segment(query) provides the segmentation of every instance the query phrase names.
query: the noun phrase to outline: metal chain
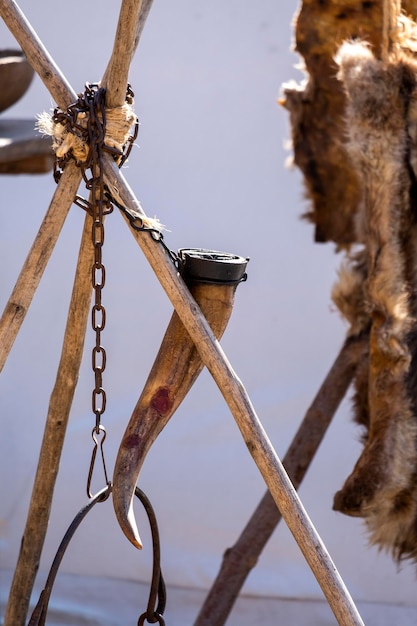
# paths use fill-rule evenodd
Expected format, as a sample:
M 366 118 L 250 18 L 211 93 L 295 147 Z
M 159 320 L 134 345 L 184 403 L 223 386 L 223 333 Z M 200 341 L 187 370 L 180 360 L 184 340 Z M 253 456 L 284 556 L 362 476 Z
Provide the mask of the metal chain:
M 101 150 L 111 154 L 117 161 L 119 168 L 126 162 L 138 134 L 139 122 L 137 118 L 132 133 L 121 151 L 104 143 L 106 128 L 106 115 L 104 106 L 105 94 L 105 89 L 99 87 L 97 83 L 87 83 L 84 93 L 78 95 L 77 101 L 71 104 L 65 111 L 55 108 L 52 118 L 54 124 L 59 124 L 67 131 L 75 135 L 90 148 L 86 161 L 82 163 L 76 162 L 82 168 L 84 180 L 89 190 L 90 181 L 85 175 L 85 171 L 91 168 L 91 163 L 94 157 L 94 151 L 90 142 L 100 142 Z M 65 166 L 74 156 L 70 149 L 63 157 L 56 157 L 54 165 L 54 180 L 58 182 Z M 84 209 L 90 212 L 91 206 L 88 201 L 77 196 L 75 203 L 80 205 Z M 126 103 L 133 104 L 134 94 L 129 83 L 126 94 Z M 91 131 L 91 124 L 96 127 L 98 122 L 101 129 L 95 140 L 92 136 Z M 100 107 L 98 111 L 94 109 L 96 103 Z M 98 112 L 101 120 L 96 117 Z
M 91 192 L 88 200 L 77 195 L 73 201 L 93 217 L 92 234 L 92 242 L 94 249 L 94 262 L 92 268 L 92 286 L 94 294 L 94 302 L 91 314 L 92 329 L 95 334 L 95 345 L 92 351 L 92 368 L 94 375 L 94 388 L 92 394 L 92 410 L 95 416 L 95 423 L 92 434 L 94 444 L 87 481 L 87 496 L 92 497 L 91 486 L 97 452 L 100 448 L 100 451 L 106 484 L 109 484 L 103 448 L 106 432 L 101 420 L 106 408 L 106 393 L 103 387 L 103 373 L 106 367 L 106 352 L 101 342 L 101 335 L 106 325 L 106 311 L 102 303 L 102 291 L 105 285 L 105 268 L 102 258 L 102 251 L 104 243 L 104 219 L 106 215 L 113 212 L 113 204 L 126 214 L 133 229 L 146 232 L 164 248 L 175 266 L 179 268 L 179 257 L 165 245 L 162 232 L 144 225 L 142 218 L 117 202 L 111 195 L 104 182 L 103 163 L 103 152 L 109 152 L 121 167 L 128 157 L 137 137 L 139 124 L 137 119 L 133 131 L 129 136 L 122 152 L 105 144 L 106 127 L 105 90 L 96 83 L 87 83 L 84 93 L 78 95 L 78 99 L 64 111 L 56 108 L 53 115 L 53 122 L 62 126 L 65 131 L 73 133 L 89 148 L 86 161 L 76 163 L 81 169 L 86 188 Z M 64 156 L 55 158 L 54 179 L 58 182 L 66 165 L 73 156 L 71 149 Z M 134 98 L 133 90 L 127 85 L 126 102 L 132 105 Z
M 106 325 L 106 311 L 102 303 L 102 291 L 105 285 L 105 268 L 102 258 L 102 253 L 104 242 L 104 217 L 113 211 L 112 203 L 105 192 L 103 168 L 103 152 L 107 151 L 120 159 L 124 154 L 105 145 L 106 125 L 106 116 L 105 103 L 106 91 L 97 84 L 87 84 L 84 93 L 79 95 L 78 100 L 67 108 L 66 112 L 55 109 L 53 119 L 55 123 L 63 126 L 67 131 L 77 135 L 88 148 L 88 153 L 85 162 L 79 163 L 87 189 L 90 193 L 88 200 L 76 196 L 75 202 L 92 216 L 92 243 L 94 250 L 94 259 L 91 271 L 91 279 L 94 298 L 91 314 L 92 329 L 95 334 L 95 344 L 92 351 L 92 368 L 94 375 L 94 387 L 92 393 L 92 410 L 95 417 L 95 423 L 92 434 L 94 444 L 87 481 L 87 496 L 92 499 L 91 486 L 94 468 L 98 449 L 100 448 L 103 470 L 106 484 L 109 485 L 103 447 L 107 431 L 100 421 L 106 408 L 106 393 L 103 387 L 103 373 L 106 367 L 106 352 L 102 344 L 101 335 Z M 63 168 L 72 156 L 71 151 L 61 159 L 57 159 L 54 176 L 58 181 Z
M 102 291 L 105 285 L 106 273 L 103 262 L 104 230 L 104 220 L 106 215 L 113 212 L 113 203 L 128 216 L 131 225 L 135 230 L 148 231 L 151 236 L 162 245 L 177 267 L 180 258 L 165 245 L 162 233 L 155 229 L 145 227 L 140 216 L 134 216 L 111 196 L 104 183 L 103 152 L 110 152 L 116 159 L 119 167 L 126 161 L 137 135 L 138 124 L 121 152 L 104 144 L 106 131 L 105 90 L 97 84 L 87 84 L 84 94 L 80 94 L 77 101 L 64 112 L 58 109 L 54 111 L 53 121 L 65 126 L 68 131 L 77 134 L 89 147 L 87 159 L 82 163 L 77 163 L 81 168 L 86 187 L 91 192 L 88 200 L 77 196 L 74 202 L 92 216 L 92 243 L 94 250 L 94 260 L 91 270 L 91 278 L 94 300 L 91 312 L 91 323 L 95 338 L 95 344 L 92 350 L 92 368 L 94 375 L 94 388 L 92 392 L 92 408 L 95 418 L 95 424 L 92 433 L 94 445 L 87 480 L 87 494 L 90 500 L 89 504 L 81 510 L 72 523 L 60 545 L 49 574 L 46 586 L 42 592 L 29 623 L 34 626 L 44 626 L 48 607 L 49 599 L 58 569 L 65 551 L 75 531 L 85 516 L 97 502 L 102 502 L 110 496 L 113 484 L 108 479 L 103 447 L 107 432 L 101 422 L 102 416 L 106 409 L 106 393 L 103 386 L 103 374 L 105 370 L 107 357 L 101 336 L 106 324 L 106 311 L 102 302 Z M 159 534 L 156 517 L 149 499 L 140 489 L 136 487 L 135 494 L 145 508 L 151 528 L 153 548 L 153 569 L 151 586 L 147 609 L 138 619 L 138 626 L 146 623 L 165 625 L 163 614 L 166 604 L 166 589 L 160 566 L 160 549 Z M 97 452 L 100 448 L 100 452 L 106 487 L 94 495 L 90 492 Z M 55 182 L 59 180 L 66 164 L 72 156 L 71 151 L 61 158 L 56 158 L 54 172 Z M 129 84 L 125 100 L 131 105 L 134 95 Z M 81 125 L 77 120 L 80 113 L 84 114 L 81 119 L 87 120 Z
M 178 269 L 180 264 L 180 258 L 177 253 L 170 249 L 166 244 L 164 240 L 163 234 L 160 230 L 144 225 L 143 218 L 138 214 L 134 214 L 124 206 L 110 196 L 112 204 L 113 204 L 119 208 L 119 210 L 125 214 L 129 221 L 131 228 L 139 232 L 146 232 L 163 247 L 165 251 L 176 268 Z
M 106 367 L 107 354 L 102 344 L 101 336 L 106 324 L 106 311 L 102 303 L 102 291 L 105 285 L 106 272 L 102 257 L 104 241 L 104 216 L 112 211 L 112 206 L 105 194 L 104 188 L 103 157 L 106 117 L 105 108 L 105 90 L 96 86 L 87 86 L 84 96 L 84 101 L 88 109 L 88 121 L 87 125 L 89 146 L 89 156 L 86 164 L 92 175 L 86 182 L 86 186 L 90 191 L 90 202 L 92 210 L 92 242 L 94 249 L 94 260 L 91 271 L 91 277 L 94 296 L 94 302 L 91 312 L 91 322 L 93 331 L 95 335 L 95 344 L 92 350 L 92 368 L 94 375 L 94 387 L 92 393 L 92 410 L 95 417 L 95 425 L 92 432 L 94 445 L 87 482 L 87 495 L 92 498 L 91 484 L 97 451 L 100 445 L 102 465 L 106 484 L 109 484 L 103 448 L 106 435 L 106 431 L 101 421 L 106 408 L 106 393 L 103 386 L 103 373 Z

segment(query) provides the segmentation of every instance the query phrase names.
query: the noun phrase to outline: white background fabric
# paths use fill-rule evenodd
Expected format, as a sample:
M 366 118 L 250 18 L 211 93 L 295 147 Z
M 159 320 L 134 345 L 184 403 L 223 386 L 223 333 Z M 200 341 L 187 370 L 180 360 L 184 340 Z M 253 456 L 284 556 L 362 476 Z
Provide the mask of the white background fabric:
M 238 288 L 234 311 L 221 345 L 246 388 L 272 442 L 281 458 L 344 340 L 345 327 L 332 307 L 329 295 L 340 260 L 332 245 L 313 244 L 313 228 L 299 217 L 308 209 L 299 172 L 287 168 L 289 128 L 288 115 L 276 102 L 282 82 L 303 76 L 294 66 L 300 59 L 290 51 L 296 2 L 217 0 L 155 0 L 130 75 L 142 127 L 124 174 L 149 215 L 156 215 L 168 229 L 165 239 L 170 248 L 203 247 L 249 256 L 248 281 Z M 160 525 L 164 574 L 169 584 L 207 589 L 218 570 L 223 550 L 234 543 L 266 489 L 223 399 L 206 371 L 149 452 L 139 482 L 154 504 Z M 74 205 L 0 380 L 1 457 L 0 462 L 0 568 L 10 570 L 15 565 L 25 521 L 49 397 L 57 369 L 83 219 L 82 210 Z M 103 339 L 109 362 L 103 378 L 109 401 L 103 420 L 108 432 L 105 448 L 108 464 L 112 468 L 120 439 L 149 371 L 173 309 L 118 212 L 107 219 L 104 255 L 107 277 L 103 298 L 108 317 Z M 332 497 L 350 472 L 360 452 L 359 433 L 351 423 L 348 399 L 336 416 L 299 493 L 354 599 L 416 605 L 414 565 L 406 564 L 400 569 L 385 555 L 368 546 L 362 522 L 332 512 Z M 68 5 L 22 0 L 21 6 L 51 54 L 76 91 L 82 91 L 86 82 L 100 80 L 112 48 L 120 2 L 74 0 Z M 94 338 L 90 330 L 67 435 L 40 576 L 47 570 L 64 531 L 85 500 L 85 484 L 92 446 L 91 390 L 93 383 L 90 353 Z M 148 581 L 150 568 L 150 546 L 146 520 L 137 512 L 145 548 L 140 554 L 125 540 L 116 523 L 109 503 L 97 506 L 70 547 L 62 565 L 64 573 Z M 51 175 L 36 176 L 1 176 L 1 307 L 5 305 L 55 188 Z M 288 530 L 281 524 L 244 587 L 249 594 L 322 599 L 321 591 Z M 29 118 L 55 105 L 37 76 L 25 97 L 2 116 Z M 13 39 L 2 25 L 2 47 L 13 46 Z

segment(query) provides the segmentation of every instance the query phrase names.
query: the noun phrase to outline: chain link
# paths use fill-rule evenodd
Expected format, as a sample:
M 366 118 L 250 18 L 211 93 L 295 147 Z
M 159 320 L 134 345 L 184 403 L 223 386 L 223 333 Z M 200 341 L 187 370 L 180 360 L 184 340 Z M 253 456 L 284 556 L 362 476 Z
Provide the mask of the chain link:
M 98 446 L 100 448 L 102 465 L 106 484 L 109 484 L 103 447 L 106 435 L 105 427 L 101 424 L 102 417 L 106 409 L 106 393 L 103 387 L 103 373 L 106 367 L 107 356 L 106 351 L 102 344 L 102 333 L 105 329 L 106 319 L 106 311 L 102 303 L 102 294 L 105 284 L 106 274 L 102 256 L 105 236 L 104 227 L 104 216 L 112 212 L 112 206 L 104 191 L 103 158 L 106 119 L 105 104 L 105 90 L 96 86 L 87 86 L 84 96 L 85 107 L 89 109 L 87 126 L 89 153 L 86 166 L 83 170 L 86 186 L 90 191 L 90 205 L 93 219 L 92 226 L 92 243 L 94 250 L 94 260 L 91 270 L 91 278 L 94 297 L 94 301 L 91 312 L 91 322 L 93 331 L 95 335 L 95 344 L 92 350 L 92 368 L 94 375 L 94 387 L 92 393 L 92 410 L 95 417 L 95 425 L 92 432 L 92 436 L 94 443 L 87 483 L 87 495 L 92 498 L 91 485 Z M 86 168 L 90 169 L 91 177 L 87 179 Z
M 92 498 L 91 484 L 97 452 L 100 447 L 101 457 L 106 484 L 109 485 L 103 447 L 106 435 L 105 429 L 101 422 L 103 414 L 106 409 L 106 393 L 103 386 L 103 373 L 106 367 L 107 355 L 102 343 L 102 335 L 106 322 L 106 311 L 102 302 L 102 292 L 105 286 L 106 274 L 102 256 L 105 236 L 104 227 L 104 217 L 114 210 L 111 201 L 105 190 L 103 167 L 103 152 L 109 152 L 121 163 L 125 161 L 135 138 L 129 144 L 127 154 L 105 145 L 106 125 L 106 116 L 105 103 L 106 91 L 97 84 L 87 84 L 84 93 L 79 95 L 77 101 L 68 107 L 66 111 L 55 109 L 53 117 L 54 124 L 60 124 L 67 131 L 75 134 L 88 149 L 86 160 L 78 164 L 81 168 L 86 187 L 89 192 L 89 200 L 77 196 L 75 202 L 92 216 L 92 228 L 91 235 L 94 252 L 94 259 L 91 271 L 91 280 L 94 298 L 91 314 L 91 323 L 95 338 L 95 344 L 92 350 L 92 368 L 94 376 L 94 387 L 92 393 L 92 410 L 95 417 L 95 423 L 92 434 L 94 444 L 87 481 L 87 495 Z M 70 151 L 56 160 L 54 176 L 57 182 L 67 162 L 73 156 Z M 129 86 L 127 97 L 128 101 L 133 99 L 133 94 Z
M 92 284 L 94 295 L 94 303 L 92 307 L 91 316 L 92 329 L 95 334 L 95 345 L 92 351 L 92 367 L 94 374 L 95 384 L 92 395 L 92 409 L 96 419 L 95 429 L 97 435 L 99 432 L 101 417 L 106 408 L 106 393 L 103 387 L 102 376 L 105 369 L 107 360 L 105 348 L 101 344 L 101 335 L 104 330 L 106 322 L 106 311 L 102 303 L 102 291 L 105 285 L 105 269 L 102 259 L 102 252 L 104 241 L 104 227 L 102 205 L 101 199 L 94 203 L 92 232 L 92 240 L 94 248 L 94 262 L 92 268 Z M 93 183 L 92 190 L 92 195 L 96 193 L 95 183 Z

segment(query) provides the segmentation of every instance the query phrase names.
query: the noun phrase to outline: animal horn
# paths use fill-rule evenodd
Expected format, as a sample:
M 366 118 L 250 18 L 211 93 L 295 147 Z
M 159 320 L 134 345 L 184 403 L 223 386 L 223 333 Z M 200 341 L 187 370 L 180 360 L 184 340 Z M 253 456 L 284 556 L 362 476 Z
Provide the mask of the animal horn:
M 121 529 L 132 544 L 140 550 L 142 546 L 134 515 L 133 504 L 135 488 L 141 468 L 147 453 L 155 439 L 165 426 L 192 386 L 203 368 L 203 363 L 195 346 L 175 311 L 174 311 L 154 363 L 139 399 L 135 407 L 121 442 L 115 465 L 113 487 L 113 501 L 115 513 Z M 232 311 L 236 287 L 241 281 L 246 279 L 245 271 L 248 259 L 227 254 L 198 249 L 179 250 L 180 272 L 190 291 L 210 325 L 216 337 L 220 339 L 226 327 Z

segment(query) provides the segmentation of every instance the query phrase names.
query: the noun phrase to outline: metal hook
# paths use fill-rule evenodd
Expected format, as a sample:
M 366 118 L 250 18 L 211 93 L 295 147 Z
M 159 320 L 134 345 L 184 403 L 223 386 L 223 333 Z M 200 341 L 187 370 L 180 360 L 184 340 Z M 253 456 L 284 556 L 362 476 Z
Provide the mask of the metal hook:
M 91 485 L 94 469 L 98 446 L 100 446 L 101 457 L 105 480 L 107 486 L 111 484 L 108 478 L 104 454 L 103 446 L 106 436 L 106 431 L 104 426 L 100 425 L 98 427 L 94 427 L 92 431 L 92 438 L 94 443 L 88 476 L 87 481 L 87 485 L 86 489 L 88 498 L 90 499 L 94 497 L 91 491 Z M 101 442 L 98 441 L 98 436 L 102 433 Z

